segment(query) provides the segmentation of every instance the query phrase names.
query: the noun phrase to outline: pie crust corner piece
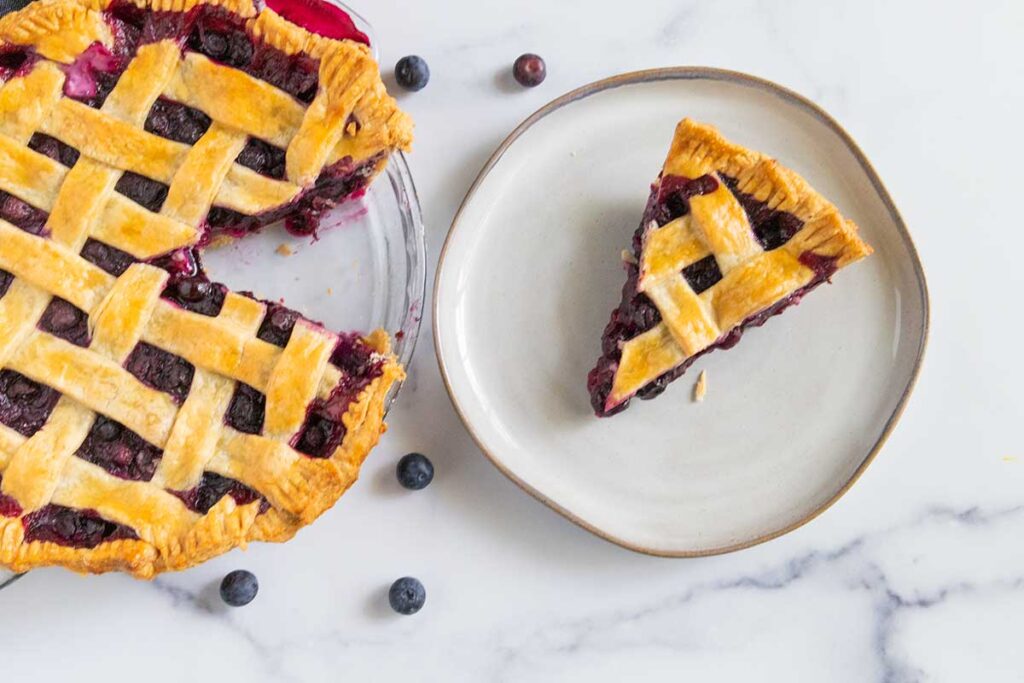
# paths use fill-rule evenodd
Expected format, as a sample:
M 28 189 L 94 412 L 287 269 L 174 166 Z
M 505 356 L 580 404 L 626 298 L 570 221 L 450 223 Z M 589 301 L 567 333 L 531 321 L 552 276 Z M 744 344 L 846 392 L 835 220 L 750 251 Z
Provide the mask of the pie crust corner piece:
M 377 67 L 359 31 L 326 36 L 289 22 L 288 0 L 275 0 L 279 13 L 245 0 L 40 0 L 0 19 L 0 565 L 18 572 L 54 564 L 85 573 L 123 571 L 142 578 L 189 567 L 251 541 L 285 541 L 337 502 L 384 431 L 385 397 L 403 374 L 386 332 L 336 333 L 288 308 L 209 281 L 197 256 L 202 247 L 242 236 L 284 219 L 293 231 L 313 232 L 323 211 L 366 189 L 394 151 L 409 149 L 413 124 L 384 89 Z
M 746 328 L 758 326 L 790 306 L 841 269 L 871 254 L 873 249 L 858 236 L 858 228 L 797 174 L 770 158 L 726 140 L 714 127 L 685 119 L 678 124 L 666 162 L 654 185 L 630 252 L 624 252 L 627 277 L 619 306 L 613 311 L 602 338 L 602 354 L 587 379 L 592 406 L 600 418 L 624 411 L 634 396 L 646 399 L 659 395 L 700 356 L 717 348 L 732 348 Z

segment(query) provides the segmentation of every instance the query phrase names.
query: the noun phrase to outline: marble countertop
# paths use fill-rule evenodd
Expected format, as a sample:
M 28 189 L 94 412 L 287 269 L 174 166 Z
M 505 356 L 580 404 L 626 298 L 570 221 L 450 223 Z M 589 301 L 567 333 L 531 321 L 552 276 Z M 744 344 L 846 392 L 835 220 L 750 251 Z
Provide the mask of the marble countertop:
M 379 31 L 385 65 L 410 52 L 425 56 L 434 74 L 427 90 L 401 98 L 418 123 L 417 149 L 410 159 L 424 205 L 432 265 L 459 201 L 491 151 L 518 122 L 557 94 L 614 73 L 657 66 L 696 64 L 738 69 L 776 81 L 814 99 L 842 123 L 874 162 L 915 237 L 932 288 L 933 326 L 923 374 L 902 421 L 876 461 L 850 493 L 818 520 L 780 539 L 736 554 L 697 560 L 664 560 L 633 554 L 591 536 L 522 493 L 481 456 L 451 409 L 434 360 L 428 317 L 407 386 L 390 419 L 392 427 L 355 487 L 333 511 L 286 546 L 256 546 L 148 584 L 120 576 L 81 578 L 57 569 L 34 572 L 0 595 L 0 666 L 4 680 L 287 681 L 559 681 L 563 680 L 998 681 L 1024 678 L 1024 651 L 1018 643 L 1024 616 L 1024 451 L 1017 427 L 1024 405 L 1019 386 L 1024 374 L 1014 334 L 987 328 L 987 321 L 1017 317 L 1007 302 L 1024 281 L 1015 253 L 1024 249 L 1024 232 L 1011 222 L 1024 148 L 1019 121 L 1024 105 L 1024 5 L 1013 0 L 967 3 L 861 1 L 735 2 L 560 0 L 409 2 L 378 0 L 358 4 Z M 433 486 L 418 494 L 400 490 L 393 475 L 396 458 L 414 449 L 430 455 L 438 470 Z M 262 592 L 248 608 L 227 611 L 215 593 L 220 577 L 241 566 L 258 574 Z M 387 607 L 386 588 L 401 575 L 417 575 L 428 588 L 427 605 L 416 617 L 397 617 Z M 530 92 L 512 86 L 508 74 L 513 58 L 528 50 L 547 58 L 549 78 Z

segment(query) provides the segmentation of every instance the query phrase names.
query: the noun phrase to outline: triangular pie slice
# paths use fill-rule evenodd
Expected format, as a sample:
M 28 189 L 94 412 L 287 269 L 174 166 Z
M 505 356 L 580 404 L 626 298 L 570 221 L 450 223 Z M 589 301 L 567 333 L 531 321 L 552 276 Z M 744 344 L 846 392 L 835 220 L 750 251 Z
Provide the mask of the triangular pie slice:
M 738 342 L 744 329 L 760 325 L 793 304 L 840 269 L 872 253 L 871 247 L 858 237 L 857 227 L 798 175 L 776 161 L 724 139 L 715 128 L 686 119 L 678 125 L 668 158 L 652 190 L 642 221 L 624 261 L 627 274 L 620 305 L 613 311 L 602 340 L 602 355 L 587 378 L 592 406 L 598 416 L 609 416 L 624 410 L 633 396 L 648 399 L 658 395 L 698 357 L 717 348 L 730 348 Z

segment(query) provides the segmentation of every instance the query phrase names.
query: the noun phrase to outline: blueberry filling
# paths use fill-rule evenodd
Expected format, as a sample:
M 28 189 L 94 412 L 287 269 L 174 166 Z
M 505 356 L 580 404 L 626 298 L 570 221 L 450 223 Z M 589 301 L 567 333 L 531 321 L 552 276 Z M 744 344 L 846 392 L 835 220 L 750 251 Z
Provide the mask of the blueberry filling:
M 102 44 L 98 42 L 93 44 L 80 54 L 73 63 L 65 67 L 66 77 L 64 84 L 64 93 L 67 97 L 78 100 L 91 107 L 100 108 L 113 89 L 126 65 L 126 60 L 112 53 Z
M 638 267 L 627 263 L 627 278 L 619 305 L 612 313 L 602 337 L 602 355 L 587 377 L 592 406 L 598 416 L 611 416 L 628 407 L 629 400 L 610 408 L 607 403 L 621 355 L 621 344 L 655 327 L 661 320 L 660 313 L 646 295 L 637 291 Z M 814 279 L 806 286 L 765 310 L 751 316 L 708 348 L 687 359 L 684 363 L 644 386 L 636 393 L 641 399 L 649 399 L 663 392 L 668 384 L 680 376 L 700 356 L 716 348 L 729 348 L 737 343 L 745 329 L 762 325 L 767 319 L 798 303 L 804 294 L 832 275 L 836 268 L 834 260 L 805 252 L 799 260 L 815 273 Z M 652 221 L 661 226 L 688 213 L 690 198 L 715 191 L 719 185 L 713 176 L 706 175 L 692 180 L 676 176 L 665 176 L 653 188 L 643 219 L 633 238 L 635 256 L 639 258 L 644 237 Z M 738 191 L 736 179 L 722 175 L 722 181 L 744 208 L 756 237 L 765 250 L 774 249 L 786 243 L 803 225 L 795 215 L 770 208 L 752 196 Z M 682 272 L 690 286 L 699 293 L 713 286 L 723 277 L 713 254 L 687 267 Z
M 48 157 L 69 168 L 73 167 L 77 161 L 80 155 L 79 151 L 57 139 L 42 133 L 36 132 L 32 137 L 29 142 L 28 146 L 35 151 Z
M 118 478 L 136 481 L 150 481 L 154 475 L 163 452 L 126 427 L 99 414 L 88 435 L 76 454 L 80 458 L 97 465 Z
M 185 43 L 186 48 L 203 54 L 212 59 L 238 69 L 243 69 L 249 65 L 253 56 L 253 43 L 238 20 L 231 14 L 219 8 L 205 8 L 196 22 Z
M 87 347 L 90 339 L 88 327 L 88 315 L 63 298 L 53 297 L 43 314 L 38 324 L 38 328 L 78 346 Z
M 250 138 L 236 160 L 237 163 L 269 177 L 282 180 L 285 176 L 286 151 L 282 149 L 265 142 L 257 138 Z
M 247 384 L 239 382 L 236 386 L 235 391 L 228 409 L 225 420 L 227 425 L 241 432 L 257 435 L 262 433 L 265 417 L 265 395 Z
M 5 45 L 0 50 L 0 80 L 4 81 L 13 76 L 25 67 L 29 61 L 29 53 L 23 49 L 12 46 Z
M 167 196 L 169 189 L 167 185 L 132 172 L 124 172 L 114 187 L 117 192 L 131 199 L 154 213 L 159 212 Z
M 194 375 L 195 367 L 185 359 L 141 341 L 133 350 L 125 365 L 126 370 L 146 385 L 169 394 L 179 403 L 183 402 L 189 393 Z
M 175 278 L 170 281 L 162 294 L 163 298 L 167 299 L 192 312 L 212 317 L 216 317 L 222 310 L 228 289 L 222 285 L 209 282 L 204 276 L 200 276 Z
M 12 274 L 4 270 L 0 269 L 0 299 L 7 293 L 14 278 Z
M 381 376 L 385 360 L 365 343 L 360 335 L 353 333 L 340 335 L 339 341 L 329 361 L 343 372 L 342 378 L 321 412 L 339 421 L 350 404 L 375 379 Z
M 53 389 L 38 383 L 10 369 L 2 369 L 0 373 L 0 422 L 10 428 L 27 437 L 31 437 L 45 424 L 60 397 L 59 393 Z
M 267 303 L 267 311 L 259 329 L 257 333 L 257 338 L 284 349 L 288 342 L 298 318 L 297 313 L 279 304 L 273 303 Z
M 769 251 L 782 246 L 792 238 L 803 227 L 803 221 L 794 215 L 790 213 L 769 208 L 767 204 L 758 200 L 751 195 L 738 191 L 738 181 L 730 177 L 722 176 L 723 181 L 732 192 L 747 214 L 754 232 L 763 249 Z
M 78 510 L 51 504 L 25 516 L 22 520 L 25 531 L 24 542 L 51 542 L 63 546 L 86 549 L 94 548 L 105 542 L 138 538 L 135 532 L 129 527 L 105 520 L 92 510 Z
M 148 115 L 144 125 L 146 131 L 162 137 L 186 144 L 193 145 L 204 135 L 212 123 L 210 117 L 198 110 L 168 99 L 160 98 L 154 104 Z
M 179 492 L 171 491 L 182 500 L 189 509 L 200 514 L 205 514 L 226 495 L 230 495 L 238 505 L 246 505 L 256 501 L 260 501 L 259 513 L 266 512 L 270 507 L 269 503 L 261 494 L 238 481 L 210 472 L 205 472 L 199 485 L 187 491 Z
M 318 458 L 328 458 L 341 443 L 346 433 L 344 425 L 337 421 L 332 420 L 313 412 L 309 416 L 295 441 L 295 449 L 311 457 Z
M 691 288 L 698 294 L 708 289 L 721 280 L 722 275 L 714 255 L 710 255 L 692 264 L 683 269 L 683 274 Z
M 13 497 L 0 493 L 0 517 L 16 517 L 21 515 L 23 511 L 20 505 Z M 2 484 L 2 475 L 0 475 L 0 484 Z
M 40 235 L 44 233 L 48 214 L 41 210 L 4 191 L 0 191 L 0 218 L 31 234 Z
M 135 262 L 135 258 L 129 254 L 114 247 L 90 238 L 86 242 L 79 254 L 86 260 L 115 276 L 120 276 Z

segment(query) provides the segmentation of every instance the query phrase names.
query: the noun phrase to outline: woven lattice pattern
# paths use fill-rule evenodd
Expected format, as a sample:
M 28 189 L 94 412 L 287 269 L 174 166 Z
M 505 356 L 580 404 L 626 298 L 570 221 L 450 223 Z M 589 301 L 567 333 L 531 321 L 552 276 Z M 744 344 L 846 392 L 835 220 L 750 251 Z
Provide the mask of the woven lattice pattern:
M 351 169 L 369 162 L 363 180 L 379 170 L 389 150 L 408 144 L 408 122 L 385 94 L 365 48 L 315 38 L 270 13 L 237 4 L 226 7 L 246 21 L 247 34 L 291 55 L 306 51 L 319 61 L 319 87 L 309 103 L 243 71 L 182 48 L 180 37 L 146 42 L 124 58 L 127 64 L 98 109 L 69 96 L 70 80 L 99 43 L 116 52 L 119 44 L 98 4 L 38 3 L 0 21 L 0 43 L 31 47 L 30 58 L 0 88 L 0 185 L 7 208 L 0 223 L 0 375 L 9 379 L 6 401 L 17 418 L 19 397 L 29 392 L 45 422 L 8 420 L 0 429 L 0 563 L 18 569 L 57 562 L 79 570 L 125 569 L 142 576 L 190 565 L 249 540 L 282 540 L 330 506 L 356 476 L 359 465 L 380 434 L 384 394 L 400 374 L 382 332 L 363 340 L 337 336 L 284 310 L 288 333 L 271 343 L 261 331 L 281 309 L 220 288 L 213 310 L 184 306 L 167 295 L 172 273 L 149 262 L 190 250 L 206 238 L 212 208 L 245 216 L 265 216 L 298 199 L 327 168 Z M 144 127 L 159 97 L 199 112 L 210 121 L 192 145 L 148 133 Z M 270 177 L 237 162 L 253 138 L 286 151 L 282 177 Z M 167 186 L 155 211 L 116 190 L 128 173 Z M 92 443 L 122 433 L 135 451 L 96 463 L 83 456 Z M 31 520 L 54 514 L 73 539 L 31 538 Z M 231 483 L 234 493 L 198 506 L 188 493 L 200 490 L 211 476 Z M 233 425 L 229 414 L 240 401 L 260 402 L 263 419 L 250 426 Z M 78 153 L 70 161 L 35 151 L 32 144 L 41 134 Z M 125 256 L 124 267 L 112 268 L 95 258 L 96 246 Z
M 606 330 L 605 353 L 588 381 L 597 413 L 612 412 L 639 391 L 653 397 L 702 352 L 736 343 L 744 327 L 758 324 L 798 300 L 803 293 L 830 277 L 835 271 L 869 254 L 872 250 L 857 235 L 856 226 L 842 217 L 836 208 L 808 186 L 800 177 L 771 159 L 724 140 L 714 129 L 685 119 L 678 127 L 673 145 L 654 190 L 638 237 L 623 302 Z

